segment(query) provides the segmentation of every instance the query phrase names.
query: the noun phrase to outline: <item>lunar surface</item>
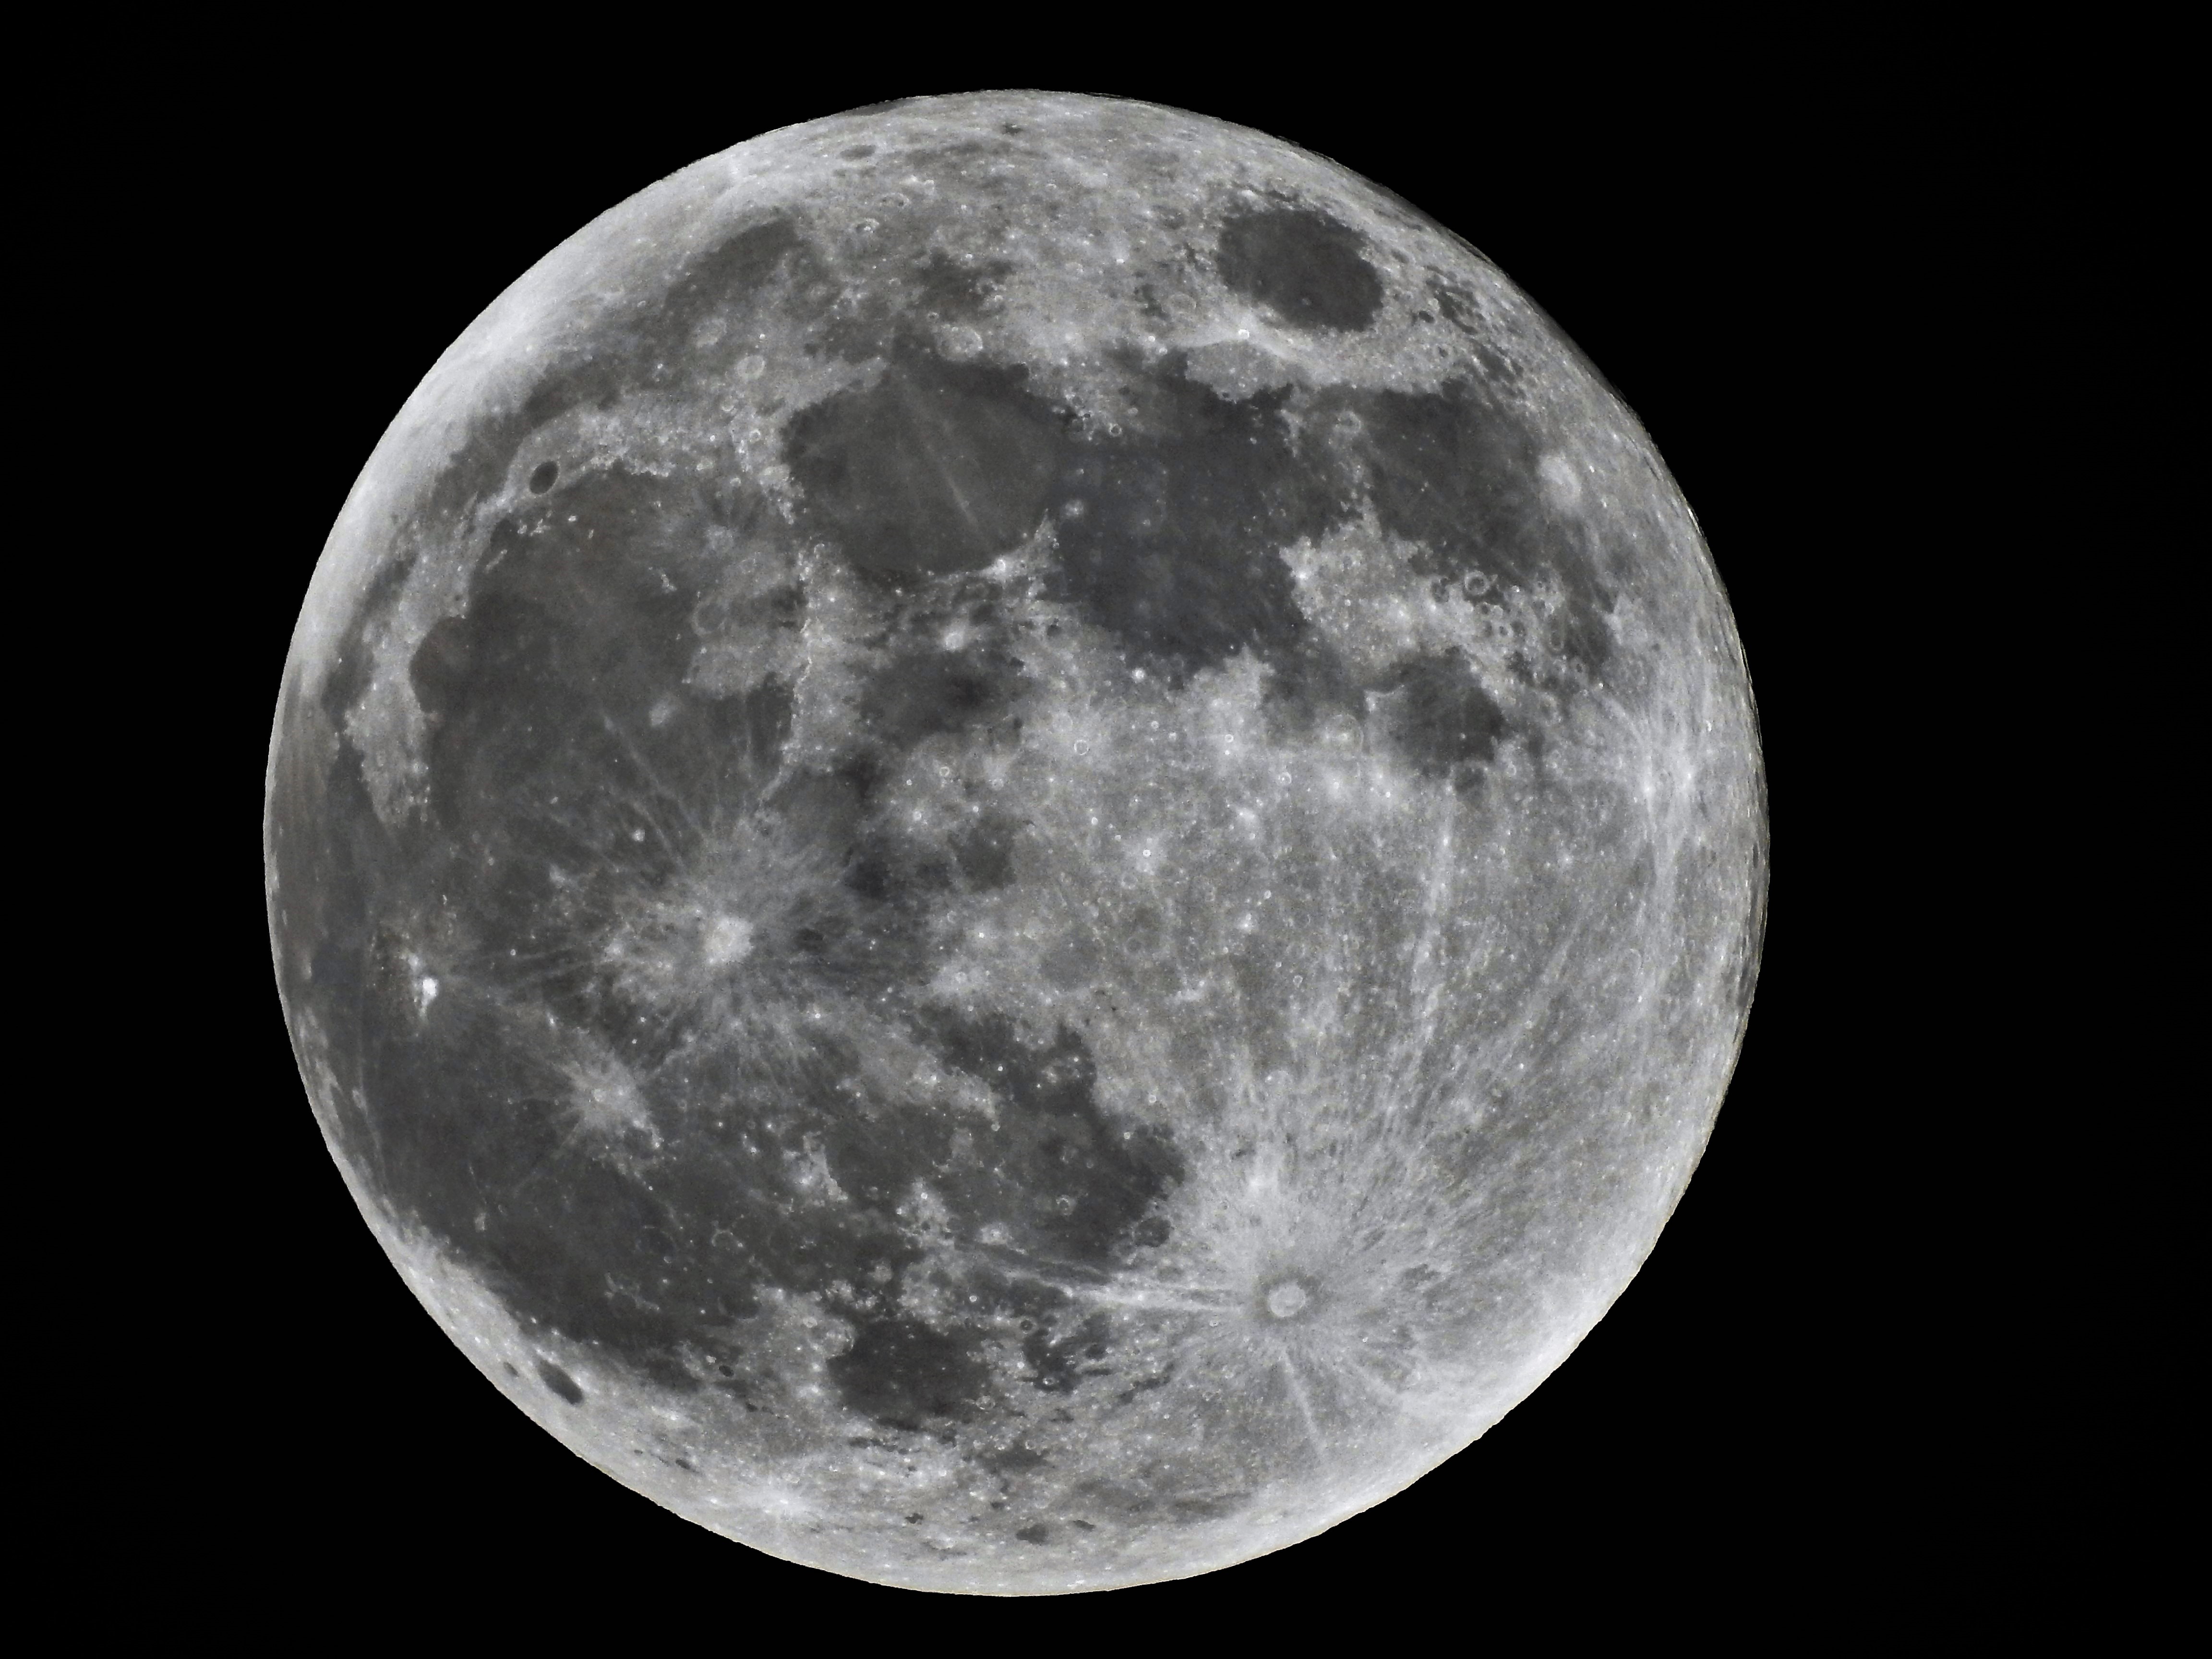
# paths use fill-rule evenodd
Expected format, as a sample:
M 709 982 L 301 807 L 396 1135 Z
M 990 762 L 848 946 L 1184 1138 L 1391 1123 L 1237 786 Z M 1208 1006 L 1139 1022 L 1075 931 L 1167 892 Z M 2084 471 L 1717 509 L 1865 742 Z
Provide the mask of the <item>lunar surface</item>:
M 267 775 L 266 894 L 283 1005 L 314 1111 L 363 1215 L 416 1294 L 494 1385 L 566 1446 L 673 1512 L 775 1556 L 892 1585 L 1006 1595 L 1103 1589 L 1203 1572 L 1303 1540 L 1395 1492 L 1474 1440 L 1559 1364 L 1637 1272 L 1692 1175 L 1733 1068 L 1754 981 L 1766 878 L 1763 782 L 1747 676 L 1724 595 L 1692 515 L 1637 420 L 1533 305 L 1468 245 L 1345 169 L 1261 135 L 1176 111 L 1081 97 L 994 94 L 912 101 L 769 133 L 678 173 L 592 222 L 520 279 L 440 359 L 370 458 L 319 559 L 286 664 Z

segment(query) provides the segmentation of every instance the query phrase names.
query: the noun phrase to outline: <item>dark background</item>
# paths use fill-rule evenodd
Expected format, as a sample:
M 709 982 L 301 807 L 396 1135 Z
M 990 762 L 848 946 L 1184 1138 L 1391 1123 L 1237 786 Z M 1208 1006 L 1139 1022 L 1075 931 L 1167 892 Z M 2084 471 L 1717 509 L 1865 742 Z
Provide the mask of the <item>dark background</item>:
M 1238 70 L 1069 75 L 842 72 L 699 60 L 702 87 L 621 85 L 620 49 L 550 82 L 539 64 L 430 65 L 339 89 L 303 73 L 246 87 L 204 129 L 209 278 L 228 295 L 217 352 L 262 418 L 231 566 L 249 572 L 238 607 L 236 829 L 223 871 L 241 920 L 231 1012 L 253 1069 L 232 1096 L 228 1161 L 240 1186 L 236 1299 L 200 1328 L 236 1422 L 187 1459 L 192 1489 L 209 1493 L 210 1593 L 249 1603 L 289 1583 L 408 1625 L 449 1605 L 494 1618 L 726 1616 L 742 1641 L 747 1607 L 804 1608 L 848 1635 L 888 1618 L 925 1635 L 1091 1627 L 1173 1634 L 1200 1612 L 1351 1616 L 1386 1643 L 1440 1619 L 1455 1643 L 1513 1614 L 1565 1635 L 1588 1616 L 1648 1611 L 1660 1627 L 1775 1590 L 1837 1607 L 1914 1573 L 1884 1541 L 1950 1489 L 1923 1465 L 1906 1492 L 1863 1423 L 1903 1384 L 1893 1262 L 1915 1210 L 1910 1177 L 1875 1173 L 1899 1037 L 1861 962 L 1853 893 L 1885 830 L 1862 787 L 1869 744 L 1895 738 L 1881 684 L 1917 643 L 1866 619 L 1910 499 L 1921 405 L 1900 398 L 1886 425 L 1869 423 L 1870 383 L 1898 384 L 1895 288 L 1953 304 L 1923 268 L 1922 209 L 1899 209 L 1894 118 L 1856 97 L 1829 103 L 1787 82 L 1622 96 L 1529 64 L 1509 101 L 1432 63 L 1314 67 L 1303 82 Z M 510 281 L 584 222 L 671 171 L 760 131 L 902 94 L 1041 83 L 1166 102 L 1260 128 L 1346 164 L 1467 236 L 1553 317 L 1643 419 L 1698 514 L 1736 610 L 1765 728 L 1774 845 L 1770 933 L 1748 1041 L 1709 1152 L 1650 1262 L 1592 1335 L 1536 1394 L 1474 1446 L 1389 1503 L 1300 1547 L 1200 1580 L 1054 1604 L 990 1604 L 874 1588 L 773 1561 L 672 1517 L 577 1460 L 506 1405 L 418 1308 L 362 1225 L 322 1146 L 289 1052 L 257 910 L 259 773 L 291 623 L 328 526 L 388 421 L 439 353 Z

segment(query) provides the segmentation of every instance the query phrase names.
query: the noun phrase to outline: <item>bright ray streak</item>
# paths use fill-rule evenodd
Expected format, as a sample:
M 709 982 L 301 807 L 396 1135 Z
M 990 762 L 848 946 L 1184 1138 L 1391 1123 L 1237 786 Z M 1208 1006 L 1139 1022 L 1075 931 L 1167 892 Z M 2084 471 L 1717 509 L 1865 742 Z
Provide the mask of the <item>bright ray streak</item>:
M 1270 1343 L 1275 1353 L 1275 1370 L 1282 1377 L 1297 1407 L 1310 1447 L 1317 1456 L 1325 1455 L 1325 1443 L 1304 1382 L 1298 1374 L 1297 1365 L 1283 1343 L 1278 1340 Z

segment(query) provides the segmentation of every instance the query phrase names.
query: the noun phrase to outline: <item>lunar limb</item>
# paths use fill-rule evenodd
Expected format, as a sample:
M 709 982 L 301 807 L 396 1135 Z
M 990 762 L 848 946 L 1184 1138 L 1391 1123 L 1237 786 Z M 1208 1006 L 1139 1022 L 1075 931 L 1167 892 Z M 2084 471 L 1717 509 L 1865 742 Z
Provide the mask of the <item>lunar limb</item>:
M 288 659 L 270 757 L 264 840 L 276 972 L 307 1093 L 360 1210 L 419 1298 L 495 1385 L 569 1449 L 672 1511 L 774 1555 L 888 1584 L 998 1595 L 1089 1590 L 1198 1574 L 1297 1542 L 1391 1495 L 1474 1441 L 1558 1365 L 1636 1273 L 1691 1176 L 1738 1053 L 1757 964 L 1766 879 L 1763 775 L 1742 650 L 1696 522 L 1636 419 L 1526 298 L 1468 245 L 1343 168 L 1251 131 L 1164 108 L 1081 97 L 1001 93 L 912 101 L 769 133 L 673 175 L 586 227 L 505 292 L 436 362 L 362 471 L 318 564 Z

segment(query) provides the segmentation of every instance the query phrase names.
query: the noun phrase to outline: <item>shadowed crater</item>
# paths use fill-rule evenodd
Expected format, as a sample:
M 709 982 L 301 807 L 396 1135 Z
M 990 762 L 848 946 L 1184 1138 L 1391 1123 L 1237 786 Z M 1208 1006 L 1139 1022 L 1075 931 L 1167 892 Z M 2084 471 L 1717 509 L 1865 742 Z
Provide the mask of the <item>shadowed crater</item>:
M 541 1380 L 548 1389 L 569 1405 L 580 1405 L 585 1397 L 582 1389 L 565 1370 L 550 1361 L 540 1361 L 538 1370 Z

